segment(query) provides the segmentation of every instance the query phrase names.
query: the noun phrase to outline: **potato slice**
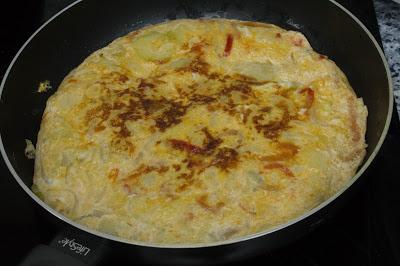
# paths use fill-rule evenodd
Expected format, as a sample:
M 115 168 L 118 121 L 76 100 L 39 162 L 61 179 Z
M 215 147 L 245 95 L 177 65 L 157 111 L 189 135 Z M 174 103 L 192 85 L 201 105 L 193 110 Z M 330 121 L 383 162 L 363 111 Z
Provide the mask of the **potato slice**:
M 176 40 L 173 35 L 169 34 L 160 33 L 160 32 L 153 31 L 143 35 L 138 38 L 134 41 L 133 46 L 140 57 L 146 60 L 153 61 L 161 61 L 168 60 L 176 51 L 178 47 Z

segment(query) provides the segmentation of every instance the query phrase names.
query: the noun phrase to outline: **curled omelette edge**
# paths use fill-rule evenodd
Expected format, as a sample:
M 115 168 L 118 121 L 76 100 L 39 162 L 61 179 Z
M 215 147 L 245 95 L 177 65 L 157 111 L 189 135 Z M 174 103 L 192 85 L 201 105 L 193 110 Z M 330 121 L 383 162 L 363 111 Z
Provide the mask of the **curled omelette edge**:
M 33 190 L 46 203 L 72 220 L 96 230 L 128 239 L 153 243 L 208 243 L 250 234 L 284 223 L 315 207 L 344 186 L 355 173 L 365 154 L 365 137 L 367 110 L 361 98 L 357 98 L 341 70 L 328 58 L 315 52 L 301 33 L 285 30 L 271 24 L 219 19 L 215 20 L 177 20 L 144 28 L 117 39 L 105 47 L 93 53 L 66 77 L 56 92 L 48 99 L 37 141 Z

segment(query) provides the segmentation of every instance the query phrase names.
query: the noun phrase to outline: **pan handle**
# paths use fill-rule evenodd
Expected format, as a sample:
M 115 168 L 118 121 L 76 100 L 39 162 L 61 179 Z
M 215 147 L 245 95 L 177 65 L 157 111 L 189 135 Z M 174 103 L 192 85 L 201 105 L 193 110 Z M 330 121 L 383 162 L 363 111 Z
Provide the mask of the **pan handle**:
M 107 240 L 81 231 L 79 232 L 70 230 L 66 230 L 59 233 L 48 245 L 40 244 L 32 249 L 20 264 L 22 266 L 53 266 L 55 265 L 60 266 L 80 266 L 99 265 L 108 254 L 108 249 Z

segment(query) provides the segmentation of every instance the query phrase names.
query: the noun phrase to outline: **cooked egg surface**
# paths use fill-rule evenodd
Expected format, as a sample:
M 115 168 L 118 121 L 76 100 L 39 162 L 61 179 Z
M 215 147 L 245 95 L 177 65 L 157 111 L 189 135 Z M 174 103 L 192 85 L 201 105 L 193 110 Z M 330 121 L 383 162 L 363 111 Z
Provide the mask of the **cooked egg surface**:
M 210 243 L 259 232 L 286 222 L 315 207 L 344 186 L 355 173 L 365 154 L 365 137 L 367 110 L 361 98 L 357 98 L 341 70 L 328 58 L 315 52 L 301 33 L 286 30 L 270 24 L 221 19 L 217 20 L 177 20 L 144 28 L 117 39 L 105 47 L 93 53 L 66 77 L 54 95 L 49 99 L 43 116 L 37 144 L 33 191 L 50 206 L 76 222 L 96 230 L 131 240 L 150 243 L 177 244 Z

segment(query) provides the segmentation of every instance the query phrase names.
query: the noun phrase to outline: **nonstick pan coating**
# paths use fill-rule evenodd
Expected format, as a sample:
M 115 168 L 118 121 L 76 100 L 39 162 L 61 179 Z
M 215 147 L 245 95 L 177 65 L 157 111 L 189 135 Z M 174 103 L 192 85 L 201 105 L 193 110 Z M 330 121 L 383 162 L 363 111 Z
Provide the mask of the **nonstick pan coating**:
M 357 95 L 363 98 L 369 110 L 366 139 L 368 144 L 367 155 L 363 165 L 348 187 L 353 184 L 369 165 L 378 151 L 386 134 L 391 115 L 393 101 L 391 82 L 388 68 L 381 49 L 372 36 L 360 22 L 335 2 L 315 0 L 311 1 L 277 0 L 227 1 L 223 0 L 163 1 L 152 0 L 142 1 L 119 0 L 113 1 L 102 1 L 86 0 L 76 2 L 54 17 L 37 31 L 25 44 L 14 59 L 2 81 L 1 90 L 1 151 L 10 170 L 16 179 L 32 198 L 52 213 L 73 226 L 103 237 L 126 243 L 110 242 L 121 250 L 128 249 L 162 262 L 201 262 L 212 253 L 212 262 L 236 259 L 268 249 L 276 248 L 304 234 L 333 208 L 345 201 L 346 195 L 336 198 L 341 194 L 348 194 L 350 190 L 344 189 L 312 211 L 293 221 L 272 231 L 210 247 L 190 248 L 182 246 L 173 248 L 147 247 L 133 245 L 129 242 L 89 230 L 70 221 L 50 208 L 33 195 L 29 188 L 32 186 L 33 162 L 24 156 L 25 139 L 30 139 L 35 143 L 46 101 L 69 72 L 78 65 L 91 53 L 103 47 L 116 38 L 147 25 L 182 18 L 228 18 L 272 23 L 287 29 L 303 32 L 317 52 L 327 55 L 344 71 Z M 46 93 L 37 93 L 38 83 L 44 80 L 50 80 L 53 89 Z

